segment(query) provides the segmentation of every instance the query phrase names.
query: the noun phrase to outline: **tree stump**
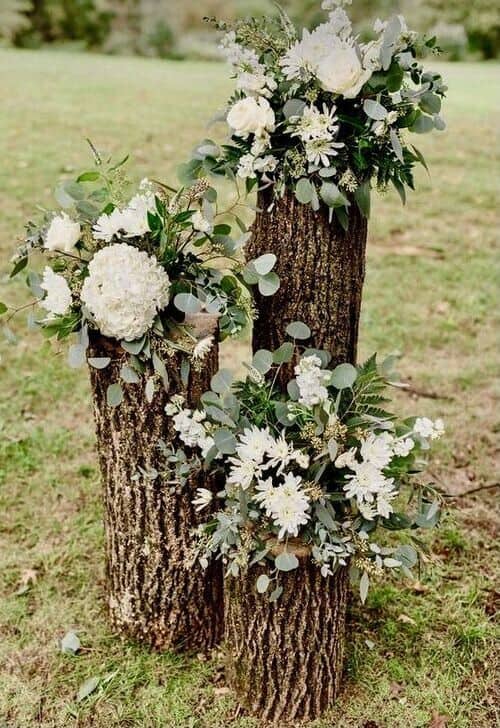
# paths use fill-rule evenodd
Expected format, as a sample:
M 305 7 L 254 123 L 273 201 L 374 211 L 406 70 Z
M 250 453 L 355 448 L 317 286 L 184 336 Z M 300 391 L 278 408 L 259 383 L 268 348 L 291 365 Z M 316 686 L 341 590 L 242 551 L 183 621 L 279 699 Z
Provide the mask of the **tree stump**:
M 159 650 L 206 652 L 219 642 L 223 633 L 223 579 L 221 565 L 214 561 L 206 571 L 192 561 L 193 530 L 201 520 L 191 503 L 195 488 L 201 486 L 215 489 L 214 482 L 202 474 L 191 477 L 183 488 L 167 479 L 162 473 L 164 458 L 158 446 L 160 438 L 167 443 L 175 437 L 163 408 L 173 394 L 185 394 L 189 406 L 196 406 L 200 397 L 209 387 L 210 380 L 218 366 L 218 349 L 215 344 L 198 371 L 192 367 L 187 389 L 181 383 L 179 354 L 175 354 L 167 367 L 170 384 L 168 393 L 159 383 L 152 403 L 147 402 L 145 396 L 145 380 L 154 373 L 150 366 L 137 384 L 123 384 L 123 402 L 117 407 L 108 406 L 106 399 L 108 385 L 117 381 L 125 355 L 117 341 L 93 334 L 90 344 L 90 357 L 111 357 L 111 363 L 104 369 L 90 368 L 98 452 L 103 484 L 107 599 L 112 626 L 118 633 Z M 194 323 L 200 336 L 215 333 L 217 322 L 213 316 L 200 315 Z M 142 474 L 158 470 L 159 475 L 155 478 Z
M 256 579 L 266 569 L 258 566 L 250 568 L 246 575 L 226 578 L 225 605 L 226 637 L 228 649 L 227 678 L 241 705 L 251 714 L 270 724 L 280 726 L 297 726 L 298 721 L 315 719 L 331 706 L 338 694 L 341 682 L 344 655 L 346 610 L 348 594 L 348 570 L 344 566 L 331 577 L 323 577 L 317 567 L 309 557 L 301 558 L 298 570 L 280 575 L 283 593 L 276 602 L 270 603 L 267 597 L 256 592 Z
M 276 725 L 296 725 L 298 720 L 314 720 L 333 704 L 340 687 L 346 639 L 346 615 L 348 588 L 348 568 L 342 568 L 330 577 L 324 577 L 308 555 L 300 554 L 298 569 L 281 576 L 284 592 L 275 604 L 257 593 L 255 584 L 261 567 L 251 567 L 247 575 L 226 580 L 226 642 L 229 656 L 228 681 L 240 702 L 253 714 Z M 286 326 L 293 321 L 302 321 L 311 328 L 312 335 L 308 345 L 331 352 L 333 366 L 346 362 L 355 363 L 365 265 L 367 223 L 355 203 L 351 203 L 348 230 L 344 231 L 335 218 L 331 223 L 324 205 L 317 213 L 297 201 L 291 192 L 273 204 L 272 187 L 259 193 L 257 214 L 248 251 L 250 259 L 271 251 L 277 255 L 276 270 L 282 280 L 280 290 L 271 299 L 256 295 L 258 316 L 254 324 L 253 349 L 275 349 L 286 340 Z M 293 377 L 293 363 L 282 368 L 279 382 L 283 387 Z
M 257 319 L 254 326 L 253 349 L 277 349 L 286 339 L 286 326 L 293 321 L 302 321 L 312 330 L 311 346 L 331 352 L 333 365 L 356 360 L 361 300 L 365 271 L 365 257 L 367 234 L 367 220 L 363 217 L 354 201 L 350 207 L 348 231 L 344 231 L 335 217 L 329 223 L 328 210 L 324 205 L 315 213 L 309 205 L 301 205 L 290 191 L 282 199 L 274 200 L 272 187 L 259 192 L 257 203 L 259 211 L 254 222 L 252 238 L 247 248 L 247 254 L 249 259 L 271 252 L 277 256 L 276 270 L 281 280 L 281 287 L 273 297 L 264 298 L 256 290 Z M 293 365 L 282 369 L 281 382 L 287 382 L 293 375 Z

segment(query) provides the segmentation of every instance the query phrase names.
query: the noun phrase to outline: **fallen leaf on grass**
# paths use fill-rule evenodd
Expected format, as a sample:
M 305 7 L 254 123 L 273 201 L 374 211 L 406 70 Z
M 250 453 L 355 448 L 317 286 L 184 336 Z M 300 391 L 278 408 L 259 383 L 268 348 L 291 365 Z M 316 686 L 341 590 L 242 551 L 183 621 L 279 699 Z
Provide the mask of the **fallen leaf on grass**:
M 428 728 L 447 728 L 450 718 L 446 715 L 441 715 L 437 713 L 434 713 L 430 722 Z
M 100 677 L 91 677 L 81 685 L 77 694 L 77 702 L 81 702 L 92 694 L 98 687 L 100 683 Z
M 61 641 L 61 649 L 62 653 L 67 654 L 75 655 L 79 652 L 81 645 L 80 640 L 75 632 L 69 630 L 65 635 Z
M 412 618 L 405 614 L 400 614 L 397 619 L 401 622 L 405 624 L 417 625 L 416 624 L 416 622 Z
M 22 572 L 20 579 L 19 586 L 15 593 L 16 596 L 20 596 L 26 594 L 30 590 L 32 585 L 36 584 L 38 576 L 38 572 L 33 569 L 27 569 Z

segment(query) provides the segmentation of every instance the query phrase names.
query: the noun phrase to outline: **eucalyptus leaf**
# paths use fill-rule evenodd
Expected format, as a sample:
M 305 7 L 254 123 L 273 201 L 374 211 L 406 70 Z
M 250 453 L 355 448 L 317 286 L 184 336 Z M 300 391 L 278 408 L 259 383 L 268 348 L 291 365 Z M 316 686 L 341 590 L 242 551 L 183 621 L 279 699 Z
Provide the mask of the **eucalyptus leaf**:
M 77 701 L 80 702 L 90 696 L 98 687 L 100 683 L 100 677 L 92 677 L 85 681 L 82 685 L 79 690 L 77 694 Z
M 123 381 L 129 384 L 135 384 L 139 382 L 139 377 L 136 371 L 128 365 L 124 364 L 120 370 L 120 376 Z
M 283 592 L 283 587 L 279 584 L 271 593 L 269 597 L 269 602 L 272 602 L 271 603 L 275 602 L 279 599 Z
M 121 341 L 121 345 L 124 350 L 129 353 L 135 355 L 139 354 L 143 350 L 146 340 L 145 336 L 138 340 L 130 341 Z
M 303 112 L 306 107 L 306 102 L 300 99 L 289 99 L 285 104 L 283 108 L 283 112 L 284 116 L 288 119 L 292 117 L 298 117 L 302 116 Z
M 231 371 L 226 369 L 221 369 L 211 378 L 211 387 L 213 391 L 219 394 L 223 394 L 230 391 L 233 380 L 233 375 Z
M 304 323 L 299 321 L 296 321 L 289 324 L 286 329 L 286 333 L 293 338 L 299 340 L 304 340 L 310 338 L 311 334 L 310 328 Z
M 174 298 L 173 302 L 177 309 L 182 312 L 188 314 L 197 313 L 201 310 L 202 306 L 202 302 L 195 296 L 191 293 L 178 293 Z
M 118 406 L 122 403 L 123 399 L 123 389 L 119 383 L 114 383 L 109 385 L 107 389 L 106 398 L 108 406 L 114 407 Z
M 370 99 L 366 99 L 363 104 L 363 108 L 367 116 L 372 119 L 379 121 L 383 120 L 387 117 L 388 111 L 378 102 L 374 100 Z
M 294 345 L 290 342 L 286 342 L 273 352 L 273 359 L 274 363 L 278 364 L 289 363 L 292 359 L 294 351 Z
M 298 568 L 299 564 L 298 558 L 294 554 L 284 551 L 275 557 L 275 565 L 277 569 L 284 572 L 288 572 Z
M 253 357 L 252 361 L 252 365 L 260 374 L 264 375 L 271 369 L 273 362 L 273 356 L 271 352 L 265 349 L 261 349 L 256 352 Z
M 269 577 L 265 574 L 261 574 L 258 578 L 256 582 L 256 588 L 258 592 L 258 593 L 262 594 L 266 592 L 267 591 L 270 584 L 270 581 Z
M 236 450 L 236 440 L 233 434 L 229 429 L 221 428 L 215 432 L 214 436 L 214 440 L 217 447 L 219 451 L 223 454 L 233 454 Z
M 145 396 L 148 403 L 152 403 L 154 396 L 156 387 L 155 385 L 155 381 L 154 377 L 149 377 L 146 382 L 145 389 Z
M 258 275 L 265 276 L 272 271 L 276 263 L 277 259 L 276 255 L 272 253 L 268 253 L 263 255 L 252 261 L 254 268 Z
M 302 204 L 310 204 L 314 196 L 314 189 L 312 183 L 306 178 L 301 178 L 298 182 L 295 189 L 295 195 L 297 200 Z
M 399 161 L 404 162 L 403 149 L 399 137 L 397 133 L 394 129 L 390 129 L 390 136 L 392 147 Z
M 274 295 L 280 286 L 280 279 L 278 275 L 274 272 L 270 272 L 264 276 L 259 278 L 258 283 L 258 288 L 261 295 L 266 297 Z
M 86 353 L 86 349 L 80 344 L 74 344 L 69 347 L 68 352 L 68 363 L 71 368 L 79 368 L 85 364 Z
M 89 357 L 87 361 L 93 368 L 100 369 L 104 369 L 109 365 L 111 361 L 111 357 Z
M 357 369 L 352 365 L 348 363 L 345 363 L 338 366 L 332 371 L 330 379 L 330 384 L 339 390 L 344 389 L 351 388 L 356 380 L 358 375 Z
M 359 586 L 361 603 L 365 604 L 368 593 L 369 587 L 369 577 L 367 572 L 363 572 L 361 577 Z

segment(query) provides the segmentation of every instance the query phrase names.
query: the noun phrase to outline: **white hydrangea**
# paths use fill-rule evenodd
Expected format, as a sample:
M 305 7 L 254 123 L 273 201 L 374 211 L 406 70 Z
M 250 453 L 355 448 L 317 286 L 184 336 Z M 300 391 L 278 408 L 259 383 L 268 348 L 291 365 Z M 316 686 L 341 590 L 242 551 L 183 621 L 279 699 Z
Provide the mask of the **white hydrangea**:
M 170 284 L 167 274 L 157 261 L 146 253 L 124 243 L 119 243 L 108 246 L 97 252 L 88 267 L 88 276 L 85 280 L 82 288 L 81 299 L 92 315 L 101 333 L 105 336 L 131 341 L 139 338 L 150 329 L 158 312 L 168 305 Z
M 441 438 L 445 431 L 443 419 L 438 419 L 435 421 L 425 417 L 421 417 L 416 419 L 413 429 L 413 432 L 418 436 L 425 440 L 435 440 Z
M 271 479 L 259 482 L 256 489 L 258 494 L 255 499 L 261 503 L 267 514 L 279 529 L 278 539 L 283 539 L 286 535 L 298 536 L 300 526 L 306 524 L 310 518 L 308 511 L 310 502 L 302 487 L 302 478 L 287 472 L 281 484 L 274 486 Z
M 81 236 L 81 227 L 79 223 L 71 219 L 67 214 L 63 212 L 59 215 L 54 217 L 51 222 L 45 236 L 44 245 L 45 249 L 51 251 L 59 251 L 71 253 Z
M 329 376 L 327 372 L 322 371 L 320 358 L 315 355 L 310 355 L 301 358 L 294 370 L 299 391 L 299 404 L 310 407 L 320 404 L 328 399 L 328 391 L 324 385 Z
M 72 297 L 70 288 L 65 278 L 61 275 L 55 273 L 48 265 L 44 270 L 40 287 L 46 291 L 46 296 L 39 304 L 52 315 L 64 315 L 70 307 L 72 302 Z
M 215 444 L 214 440 L 207 432 L 203 423 L 206 417 L 205 413 L 199 410 L 193 410 L 185 408 L 176 412 L 172 419 L 173 425 L 178 434 L 179 438 L 187 447 L 200 449 L 202 457 L 206 457 Z M 173 403 L 165 408 L 167 414 L 176 410 L 177 404 Z

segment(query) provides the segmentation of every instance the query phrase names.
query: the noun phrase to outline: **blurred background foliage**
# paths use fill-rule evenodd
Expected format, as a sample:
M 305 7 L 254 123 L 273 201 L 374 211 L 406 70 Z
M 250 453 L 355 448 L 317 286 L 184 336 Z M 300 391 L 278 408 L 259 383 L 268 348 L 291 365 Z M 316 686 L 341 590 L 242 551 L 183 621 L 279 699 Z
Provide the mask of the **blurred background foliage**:
M 30 48 L 71 43 L 85 50 L 96 50 L 116 54 L 130 54 L 176 58 L 216 58 L 216 35 L 203 20 L 204 16 L 226 19 L 277 12 L 273 0 L 0 0 L 0 43 Z M 369 36 L 374 19 L 379 16 L 384 18 L 393 13 L 403 13 L 413 28 L 438 35 L 440 46 L 449 60 L 462 60 L 472 58 L 498 58 L 500 46 L 500 14 L 497 0 L 354 0 L 351 10 L 360 34 Z M 283 0 L 282 4 L 293 18 L 302 24 L 313 26 L 323 18 L 320 0 Z

